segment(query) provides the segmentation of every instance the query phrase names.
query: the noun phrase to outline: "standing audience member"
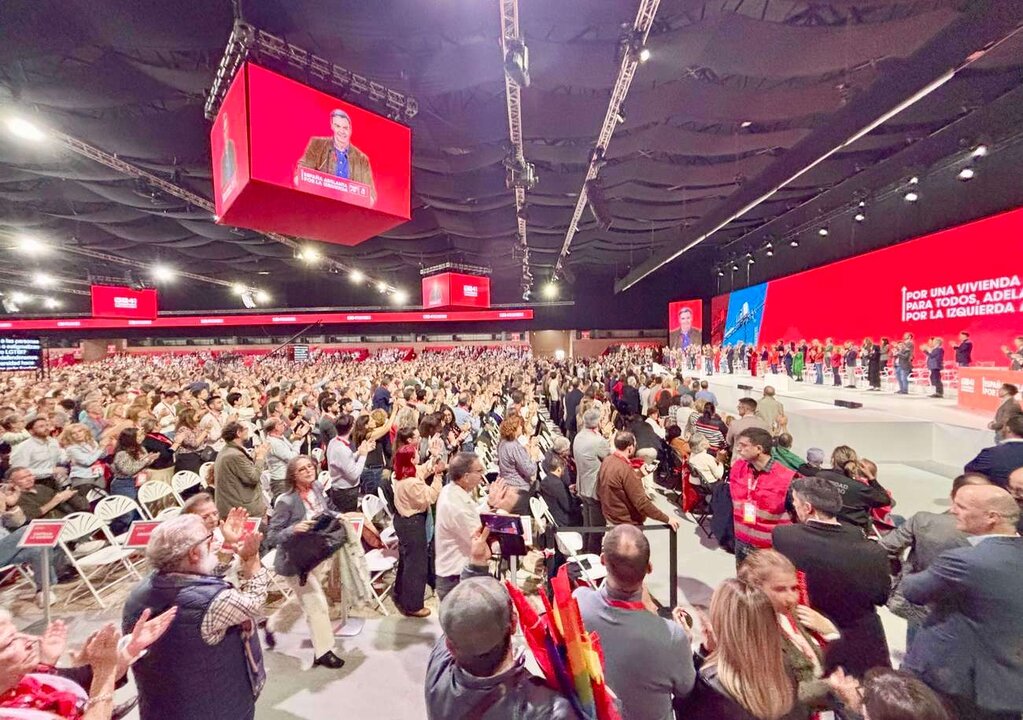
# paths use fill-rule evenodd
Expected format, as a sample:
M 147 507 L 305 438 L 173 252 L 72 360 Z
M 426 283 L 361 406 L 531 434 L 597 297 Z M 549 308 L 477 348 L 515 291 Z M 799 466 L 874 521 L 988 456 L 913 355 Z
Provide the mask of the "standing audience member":
M 240 584 L 237 589 L 214 573 L 219 560 L 212 550 L 213 535 L 198 516 L 188 514 L 166 520 L 155 529 L 146 548 L 146 556 L 155 571 L 134 588 L 124 605 L 122 628 L 126 632 L 148 613 L 157 615 L 176 607 L 178 612 L 166 632 L 133 667 L 139 700 L 140 720 L 252 720 L 255 716 L 255 703 L 265 680 L 261 649 L 255 625 L 263 615 L 269 581 L 267 570 L 261 566 L 258 552 L 261 534 L 245 534 L 237 544 Z
M 61 465 L 64 461 L 64 455 L 57 440 L 51 436 L 52 426 L 46 417 L 37 417 L 27 421 L 25 429 L 29 432 L 29 437 L 15 445 L 11 452 L 9 462 L 11 467 L 23 467 L 32 472 L 37 484 L 48 487 L 55 491 L 60 487 L 66 475 L 66 471 Z
M 566 483 L 567 463 L 561 456 L 553 455 L 547 460 L 547 472 L 540 483 L 540 492 L 556 524 L 562 527 L 579 527 L 583 522 L 582 509 L 578 498 L 571 492 L 569 487 Z
M 499 425 L 500 440 L 497 450 L 497 462 L 500 476 L 509 486 L 518 490 L 521 496 L 528 501 L 528 495 L 536 488 L 537 463 L 539 451 L 534 439 L 530 439 L 528 446 L 523 444 L 520 439 L 523 435 L 523 421 L 520 415 L 516 414 L 508 417 Z M 528 505 L 526 510 L 523 514 L 528 513 Z
M 1009 493 L 996 486 L 963 486 L 955 496 L 952 509 L 958 529 L 970 536 L 970 546 L 952 549 L 936 557 L 925 571 L 905 576 L 900 587 L 907 601 L 933 608 L 909 647 L 903 666 L 951 701 L 961 718 L 976 720 L 1017 720 L 1023 709 L 1023 541 L 1015 528 L 1021 513 Z
M 71 486 L 87 501 L 89 490 L 104 489 L 104 475 L 102 467 L 97 465 L 105 453 L 96 442 L 86 426 L 80 423 L 73 423 L 66 426 L 60 436 L 59 441 L 70 463 L 69 480 Z
M 375 445 L 368 439 L 354 448 L 351 441 L 351 435 L 354 428 L 355 419 L 351 414 L 343 413 L 338 418 L 336 422 L 337 435 L 330 441 L 326 453 L 328 468 L 331 478 L 331 488 L 328 493 L 338 511 L 343 513 L 357 511 L 359 506 L 360 484 L 367 456 Z
M 746 397 L 739 400 L 737 406 L 739 417 L 730 422 L 725 439 L 726 445 L 732 448 L 732 461 L 737 460 L 738 454 L 735 444 L 736 439 L 740 433 L 749 428 L 756 428 L 763 429 L 773 434 L 771 425 L 757 415 L 758 404 L 754 399 Z
M 858 529 L 840 523 L 836 517 L 842 502 L 840 491 L 829 481 L 817 478 L 796 478 L 792 483 L 793 501 L 799 524 L 775 528 L 773 535 L 774 548 L 789 559 L 805 577 L 809 604 L 832 621 L 842 636 L 828 645 L 826 656 L 826 672 L 840 666 L 851 676 L 859 678 L 871 667 L 891 665 L 884 629 L 876 608 L 886 603 L 890 588 L 889 565 L 886 551 L 875 543 L 868 541 Z
M 776 399 L 774 386 L 766 385 L 763 390 L 763 396 L 756 406 L 755 414 L 762 419 L 771 433 L 776 436 L 780 431 L 780 427 L 778 424 L 778 419 L 784 415 L 784 405 Z
M 481 527 L 480 510 L 474 496 L 484 478 L 485 468 L 475 453 L 461 452 L 452 457 L 448 467 L 448 481 L 439 492 L 436 509 L 435 550 L 435 566 L 437 595 L 441 602 L 458 583 L 462 572 L 468 564 L 472 534 Z M 488 495 L 488 503 L 494 503 L 496 486 L 496 482 Z
M 749 553 L 757 549 L 768 548 L 772 545 L 772 531 L 778 526 L 789 522 L 785 506 L 785 500 L 794 475 L 792 471 L 773 459 L 770 454 L 773 442 L 770 433 L 761 428 L 749 428 L 738 435 L 735 444 L 738 458 L 732 466 L 729 479 L 736 542 L 735 547 L 736 565 L 740 565 Z
M 575 438 L 573 445 L 573 456 L 575 461 L 577 477 L 577 492 L 582 504 L 583 524 L 587 527 L 605 526 L 605 520 L 597 490 L 598 473 L 602 462 L 611 452 L 610 444 L 599 432 L 601 416 L 600 410 L 590 409 L 583 416 L 583 429 Z M 584 538 L 584 552 L 596 554 L 599 550 L 602 539 L 601 533 L 587 533 Z
M 297 437 L 292 440 L 285 438 L 285 431 L 286 423 L 278 418 L 270 418 L 263 424 L 263 431 L 265 436 L 266 454 L 266 469 L 269 476 L 271 500 L 275 499 L 286 491 L 286 477 L 289 463 L 300 454 L 301 439 Z
M 670 517 L 656 506 L 652 499 L 647 495 L 641 478 L 631 464 L 631 459 L 635 453 L 635 436 L 628 432 L 618 432 L 614 440 L 615 450 L 602 461 L 598 474 L 597 491 L 604 517 L 609 525 L 628 524 L 641 525 L 649 518 L 659 522 L 669 524 L 674 532 L 678 530 L 678 519 Z
M 633 525 L 617 525 L 604 536 L 601 560 L 607 571 L 605 583 L 597 591 L 583 586 L 574 592 L 587 631 L 598 633 L 604 652 L 606 681 L 621 703 L 622 717 L 631 720 L 673 720 L 672 699 L 680 701 L 692 690 L 695 679 L 692 650 L 683 615 L 679 609 L 670 621 L 659 616 L 652 604 L 644 601 L 644 579 L 652 571 L 649 542 L 641 530 Z
M 1002 433 L 1009 420 L 1013 417 L 1023 415 L 1023 411 L 1017 398 L 1019 391 L 1017 386 L 1006 382 L 998 389 L 998 396 L 1002 401 L 995 413 L 994 419 L 988 424 L 988 428 L 995 432 L 995 444 L 1000 443 L 1003 438 Z
M 226 518 L 229 511 L 235 507 L 242 507 L 251 517 L 264 518 L 267 513 L 267 504 L 259 478 L 264 468 L 268 445 L 264 443 L 257 447 L 253 455 L 244 447 L 249 438 L 249 429 L 239 422 L 229 422 L 220 432 L 225 444 L 218 454 L 214 465 L 214 475 L 216 482 L 215 500 L 222 518 Z
M 716 588 L 711 600 L 708 621 L 704 628 L 704 646 L 710 653 L 697 675 L 697 679 L 692 693 L 676 706 L 676 717 L 692 720 L 793 720 L 806 717 L 806 713 L 797 705 L 796 684 L 785 665 L 781 631 L 771 601 L 764 593 L 735 579 L 727 579 Z
M 1002 442 L 997 445 L 982 449 L 979 454 L 964 467 L 964 472 L 982 474 L 990 478 L 993 483 L 1002 487 L 1006 487 L 1010 473 L 1016 469 L 1023 466 L 1023 415 L 1015 415 L 1007 420 L 1002 430 Z
M 855 451 L 851 447 L 842 445 L 835 448 L 832 454 L 832 468 L 819 470 L 815 476 L 831 481 L 842 493 L 842 509 L 836 514 L 840 521 L 856 527 L 868 534 L 872 528 L 870 510 L 893 505 L 891 497 L 885 488 L 871 475 L 861 472 L 860 459 Z
M 313 667 L 320 666 L 339 670 L 345 662 L 334 653 L 335 639 L 329 612 L 329 602 L 323 589 L 335 558 L 327 558 L 302 579 L 287 562 L 287 553 L 282 546 L 301 541 L 314 527 L 320 517 L 337 514 L 317 479 L 317 468 L 308 456 L 297 456 L 288 462 L 284 479 L 281 485 L 283 492 L 277 499 L 267 532 L 267 547 L 278 548 L 276 570 L 294 591 L 292 597 L 271 616 L 267 623 L 268 644 L 273 644 L 274 633 L 287 631 L 293 626 L 299 615 L 304 614 L 309 627 L 313 648 Z
M 714 454 L 726 449 L 726 435 L 728 431 L 728 427 L 717 413 L 715 404 L 706 400 L 703 406 L 700 417 L 693 422 L 693 433 L 702 435 L 708 439 L 711 450 Z

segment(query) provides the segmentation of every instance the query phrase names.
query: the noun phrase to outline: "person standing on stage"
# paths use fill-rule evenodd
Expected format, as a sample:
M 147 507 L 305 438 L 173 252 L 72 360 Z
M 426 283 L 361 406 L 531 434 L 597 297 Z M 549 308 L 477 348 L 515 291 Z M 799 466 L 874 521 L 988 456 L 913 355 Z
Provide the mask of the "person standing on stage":
M 941 373 L 944 363 L 944 355 L 943 340 L 939 337 L 933 337 L 929 342 L 929 344 L 924 346 L 927 356 L 927 366 L 930 376 L 930 382 L 934 389 L 934 393 L 929 397 L 936 398 L 943 398 L 943 386 L 941 377 Z
M 962 367 L 970 367 L 972 362 L 972 354 L 973 344 L 970 339 L 970 333 L 962 330 L 959 334 L 959 343 L 953 346 L 957 366 Z
M 863 351 L 866 358 L 868 384 L 869 384 L 868 390 L 873 391 L 880 391 L 881 387 L 880 369 L 881 367 L 881 349 L 879 345 L 874 344 L 870 338 L 864 339 Z
M 914 337 L 912 333 L 906 332 L 902 341 L 897 348 L 895 355 L 895 373 L 899 388 L 896 394 L 908 394 L 909 378 L 912 372 L 912 362 L 914 349 L 913 344 Z

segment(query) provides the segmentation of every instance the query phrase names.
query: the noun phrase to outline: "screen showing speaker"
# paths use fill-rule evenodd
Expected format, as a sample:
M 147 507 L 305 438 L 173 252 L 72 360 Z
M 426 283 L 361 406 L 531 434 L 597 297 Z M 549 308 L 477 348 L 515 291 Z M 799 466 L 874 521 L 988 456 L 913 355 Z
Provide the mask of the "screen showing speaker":
M 674 349 L 687 349 L 691 345 L 702 345 L 702 301 L 698 299 L 670 302 L 668 307 L 669 346 Z

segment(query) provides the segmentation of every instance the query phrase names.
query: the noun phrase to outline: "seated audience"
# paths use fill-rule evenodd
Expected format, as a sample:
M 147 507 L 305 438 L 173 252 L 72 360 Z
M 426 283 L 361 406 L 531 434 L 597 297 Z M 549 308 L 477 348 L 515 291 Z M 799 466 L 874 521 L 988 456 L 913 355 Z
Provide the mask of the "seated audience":
M 1002 435 L 1002 442 L 992 447 L 985 448 L 972 460 L 965 465 L 964 472 L 981 474 L 986 476 L 996 485 L 1003 487 L 1007 486 L 1009 474 L 1017 468 L 1023 467 L 1023 415 L 1015 415 L 1007 420 L 1001 431 Z
M 722 479 L 724 472 L 724 465 L 714 456 L 709 452 L 710 446 L 706 438 L 701 435 L 695 435 L 692 440 L 690 446 L 692 451 L 688 461 L 692 470 L 706 483 L 713 483 Z
M 806 462 L 796 468 L 796 474 L 800 476 L 807 477 L 816 476 L 822 468 L 825 458 L 825 454 L 823 449 L 812 447 L 807 449 L 806 458 Z
M 540 482 L 540 493 L 557 525 L 567 527 L 580 527 L 583 521 L 582 508 L 580 501 L 565 482 L 565 476 L 567 472 L 567 463 L 559 456 L 552 456 L 548 463 L 547 473 Z

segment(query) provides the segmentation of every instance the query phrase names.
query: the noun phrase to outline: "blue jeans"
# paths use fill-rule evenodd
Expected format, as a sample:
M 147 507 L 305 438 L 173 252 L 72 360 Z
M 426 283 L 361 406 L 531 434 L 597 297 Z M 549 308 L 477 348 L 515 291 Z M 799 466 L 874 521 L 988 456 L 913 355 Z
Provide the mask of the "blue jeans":
M 908 393 L 909 380 L 910 370 L 905 369 L 897 366 L 895 369 L 895 374 L 900 393 L 904 394 Z
M 134 478 L 114 477 L 111 482 L 109 490 L 111 494 L 126 496 L 137 502 L 137 491 Z M 115 536 L 127 531 L 131 522 L 142 519 L 137 512 L 133 512 L 114 519 L 110 524 L 111 531 Z
M 824 380 L 823 367 L 823 363 L 814 363 L 814 367 L 816 375 L 815 384 L 823 384 Z
M 32 569 L 37 590 L 41 588 L 43 575 L 42 558 L 43 553 L 42 549 L 37 547 L 23 548 L 18 547 L 18 543 L 27 530 L 27 525 L 14 531 L 0 539 L 0 567 L 18 564 L 29 564 Z M 56 585 L 57 581 L 57 576 L 55 559 L 51 550 L 50 575 L 51 586 Z
M 363 495 L 377 495 L 377 491 L 380 485 L 382 472 L 382 468 L 366 467 L 360 476 L 360 493 Z

